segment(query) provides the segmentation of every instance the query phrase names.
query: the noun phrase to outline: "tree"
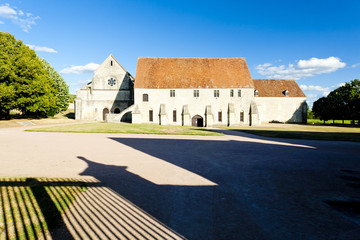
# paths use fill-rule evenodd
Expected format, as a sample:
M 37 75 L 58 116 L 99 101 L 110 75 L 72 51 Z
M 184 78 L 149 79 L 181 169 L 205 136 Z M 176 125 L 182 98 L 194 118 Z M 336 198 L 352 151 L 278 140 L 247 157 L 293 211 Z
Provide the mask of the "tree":
M 314 114 L 322 120 L 337 119 L 342 120 L 347 119 L 356 120 L 360 120 L 360 82 L 357 78 L 349 83 L 345 83 L 345 85 L 338 88 L 329 93 L 327 97 L 323 97 L 314 102 L 313 109 Z
M 9 111 L 12 109 L 18 109 L 24 114 L 35 116 L 47 116 L 52 113 L 54 108 L 56 105 L 56 96 L 57 91 L 54 87 L 54 83 L 49 76 L 43 67 L 41 62 L 34 51 L 22 43 L 22 41 L 17 41 L 12 34 L 0 32 L 0 111 L 1 117 L 9 118 Z
M 347 90 L 348 94 L 348 102 L 349 116 L 350 114 L 349 119 L 355 120 L 359 120 L 359 125 L 360 123 L 360 80 L 356 79 L 355 79 L 349 83 L 346 83 L 345 86 Z
M 312 110 L 315 116 L 321 118 L 319 119 L 324 121 L 324 122 L 330 119 L 331 112 L 329 102 L 327 98 L 325 97 L 321 97 L 321 98 L 314 102 L 313 105 Z
M 70 98 L 69 97 L 69 90 L 68 86 L 64 80 L 47 61 L 43 59 L 40 59 L 42 63 L 44 68 L 48 74 L 49 76 L 54 82 L 55 89 L 57 90 L 56 99 L 56 106 L 53 110 L 53 114 L 56 114 L 62 111 L 63 111 L 67 110 L 69 103 Z

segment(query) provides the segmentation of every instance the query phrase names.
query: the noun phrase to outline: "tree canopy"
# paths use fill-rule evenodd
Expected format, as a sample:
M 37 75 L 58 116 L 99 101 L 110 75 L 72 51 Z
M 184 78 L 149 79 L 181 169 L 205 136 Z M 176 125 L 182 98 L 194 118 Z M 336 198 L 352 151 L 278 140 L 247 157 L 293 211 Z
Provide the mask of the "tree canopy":
M 35 116 L 47 116 L 55 113 L 54 108 L 56 108 L 57 93 L 58 93 L 54 82 L 44 68 L 42 63 L 34 51 L 20 41 L 18 41 L 9 33 L 0 32 L 0 117 L 9 117 L 10 110 L 15 109 L 20 110 L 23 114 Z
M 42 63 L 44 68 L 48 74 L 50 78 L 54 81 L 54 86 L 57 91 L 56 98 L 56 105 L 54 109 L 53 110 L 53 114 L 56 114 L 62 111 L 63 111 L 67 110 L 69 103 L 70 98 L 69 95 L 69 90 L 68 86 L 64 80 L 46 60 L 42 59 L 40 59 Z
M 360 82 L 357 78 L 349 83 L 345 83 L 345 85 L 338 88 L 329 93 L 327 97 L 323 97 L 314 102 L 312 110 L 316 116 L 325 121 L 326 120 L 334 119 L 342 120 L 346 119 L 349 120 L 360 120 Z

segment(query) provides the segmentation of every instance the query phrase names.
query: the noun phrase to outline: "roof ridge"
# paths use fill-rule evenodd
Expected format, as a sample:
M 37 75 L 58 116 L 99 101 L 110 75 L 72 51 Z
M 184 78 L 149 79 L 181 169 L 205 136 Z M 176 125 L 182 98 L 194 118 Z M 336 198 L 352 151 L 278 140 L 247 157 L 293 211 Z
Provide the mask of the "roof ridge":
M 170 59 L 243 59 L 246 57 L 239 57 L 223 58 L 218 58 L 214 57 L 210 58 L 206 57 L 137 57 L 140 58 L 155 58 Z

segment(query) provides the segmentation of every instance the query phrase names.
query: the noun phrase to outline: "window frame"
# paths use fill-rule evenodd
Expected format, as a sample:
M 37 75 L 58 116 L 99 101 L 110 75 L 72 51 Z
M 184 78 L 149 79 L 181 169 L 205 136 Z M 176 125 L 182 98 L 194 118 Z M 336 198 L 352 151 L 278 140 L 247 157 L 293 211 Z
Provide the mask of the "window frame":
M 153 111 L 151 108 L 149 111 L 149 122 L 153 122 Z
M 241 111 L 240 114 L 240 122 L 244 122 L 244 111 Z
M 218 114 L 218 122 L 222 122 L 222 111 L 219 111 Z
M 173 111 L 173 122 L 177 122 L 177 113 L 176 109 L 174 110 Z
M 214 97 L 217 98 L 221 95 L 220 94 L 219 90 L 214 90 Z
M 230 97 L 234 97 L 234 89 L 230 89 Z
M 175 97 L 175 90 L 170 90 L 170 97 Z
M 194 90 L 194 97 L 199 97 L 199 90 Z
M 149 97 L 148 94 L 144 93 L 143 96 L 143 102 L 148 102 L 149 101 Z
M 238 97 L 241 97 L 241 90 L 239 88 L 238 93 Z

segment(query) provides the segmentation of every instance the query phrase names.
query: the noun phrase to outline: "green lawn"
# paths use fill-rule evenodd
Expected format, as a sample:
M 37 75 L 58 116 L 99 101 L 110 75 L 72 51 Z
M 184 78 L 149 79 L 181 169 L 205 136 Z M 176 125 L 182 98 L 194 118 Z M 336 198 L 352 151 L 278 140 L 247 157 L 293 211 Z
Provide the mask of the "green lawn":
M 140 124 L 118 123 L 87 123 L 83 124 L 75 124 L 69 125 L 48 127 L 32 129 L 26 131 L 39 132 L 61 132 L 84 133 L 121 133 L 144 134 L 157 134 L 180 135 L 194 135 L 215 136 L 219 136 L 224 134 L 219 133 L 203 128 L 183 126 L 168 126 L 148 124 Z
M 325 121 L 325 126 L 326 125 L 342 125 L 343 123 L 343 121 L 341 120 L 327 120 L 329 121 Z M 310 124 L 322 124 L 323 126 L 324 122 L 324 121 L 319 119 L 307 119 L 307 123 Z M 351 122 L 351 120 L 344 120 L 344 125 L 352 125 Z M 355 124 L 358 125 L 358 121 L 355 120 Z
M 65 212 L 72 204 L 79 195 L 87 190 L 87 181 L 64 178 L 60 179 L 44 178 L 4 178 L 0 177 L 0 239 L 51 239 L 51 231 L 61 226 L 62 220 L 62 216 Z
M 322 140 L 339 141 L 351 141 L 360 142 L 360 128 L 347 127 L 325 126 L 310 125 L 292 124 L 271 124 L 264 126 L 240 127 L 228 128 L 230 129 L 267 137 L 289 138 L 298 139 Z

